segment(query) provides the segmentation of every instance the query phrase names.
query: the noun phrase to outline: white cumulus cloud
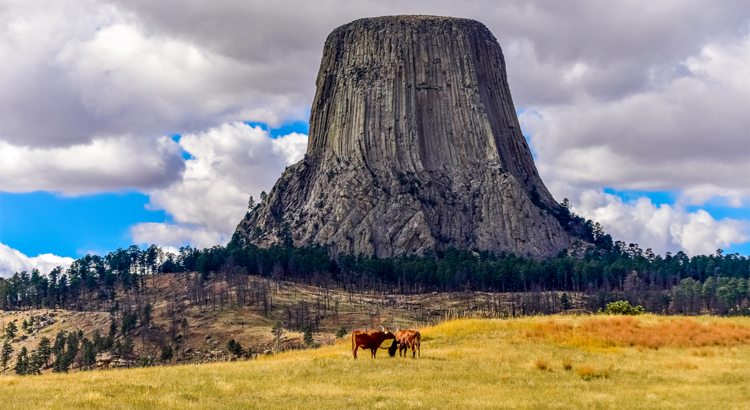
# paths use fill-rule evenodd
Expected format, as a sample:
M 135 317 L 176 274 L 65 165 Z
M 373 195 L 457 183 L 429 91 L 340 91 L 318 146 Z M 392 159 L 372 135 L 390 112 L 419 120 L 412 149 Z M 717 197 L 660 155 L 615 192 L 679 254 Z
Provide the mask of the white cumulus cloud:
M 684 251 L 690 255 L 710 254 L 719 248 L 725 248 L 733 244 L 743 243 L 750 240 L 750 222 L 726 218 L 718 221 L 702 209 L 689 213 L 683 206 L 654 205 L 649 198 L 643 197 L 630 201 L 624 201 L 619 197 L 596 190 L 584 190 L 574 202 L 578 204 L 573 207 L 573 211 L 588 219 L 600 222 L 606 232 L 612 235 L 614 240 L 621 240 L 627 243 L 637 243 L 643 248 L 651 248 L 657 253 Z
M 164 186 L 168 185 L 179 176 L 184 164 L 180 154 L 179 145 L 170 139 L 165 137 L 150 140 L 121 137 L 117 138 L 96 139 L 88 143 L 63 147 L 41 148 L 13 145 L 0 139 L 0 187 L 5 192 L 31 192 L 39 190 L 58 192 L 70 195 Z
M 261 191 L 270 189 L 287 166 L 300 160 L 306 151 L 307 135 L 295 133 L 274 139 L 264 129 L 237 122 L 224 124 L 202 133 L 185 135 L 179 141 L 182 148 L 192 156 L 186 163 L 182 178 L 167 188 L 150 191 L 150 209 L 163 209 L 173 217 L 175 224 L 147 223 L 136 224 L 130 231 L 137 243 L 153 243 L 178 247 L 189 243 L 194 246 L 205 247 L 226 243 L 247 210 L 248 200 L 252 194 L 258 202 Z
M 34 269 L 38 269 L 41 273 L 46 274 L 57 266 L 60 266 L 66 269 L 71 265 L 74 260 L 73 258 L 56 256 L 52 254 L 41 254 L 35 257 L 30 257 L 4 244 L 0 243 L 0 277 L 10 277 L 15 273 L 19 273 L 23 271 L 31 272 Z

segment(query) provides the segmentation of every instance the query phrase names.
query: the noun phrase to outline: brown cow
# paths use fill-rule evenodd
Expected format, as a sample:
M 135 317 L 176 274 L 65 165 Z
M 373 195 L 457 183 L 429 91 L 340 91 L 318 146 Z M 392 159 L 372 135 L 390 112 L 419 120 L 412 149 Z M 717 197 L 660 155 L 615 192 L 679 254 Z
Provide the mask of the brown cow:
M 413 354 L 413 358 L 416 356 L 421 358 L 421 334 L 416 330 L 398 330 L 395 336 L 396 340 L 399 345 L 399 356 L 401 357 L 403 351 L 403 357 L 406 357 L 407 352 L 410 347 Z
M 372 358 L 376 358 L 376 353 L 381 344 L 386 340 L 395 339 L 394 334 L 381 326 L 382 331 L 374 331 L 368 332 L 354 331 L 352 334 L 352 350 L 354 359 L 357 359 L 357 351 L 360 347 L 363 349 L 371 349 Z

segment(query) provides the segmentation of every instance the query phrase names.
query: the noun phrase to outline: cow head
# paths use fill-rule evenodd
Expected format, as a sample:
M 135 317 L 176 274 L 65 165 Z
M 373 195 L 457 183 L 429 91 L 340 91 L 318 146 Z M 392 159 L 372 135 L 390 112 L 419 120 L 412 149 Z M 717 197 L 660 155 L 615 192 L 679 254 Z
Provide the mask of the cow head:
M 386 340 L 391 339 L 395 339 L 395 336 L 389 329 L 385 328 L 381 325 L 381 328 Z
M 398 341 L 394 339 L 394 340 L 392 344 L 388 349 L 388 353 L 390 357 L 395 357 L 396 351 L 397 351 L 399 346 Z

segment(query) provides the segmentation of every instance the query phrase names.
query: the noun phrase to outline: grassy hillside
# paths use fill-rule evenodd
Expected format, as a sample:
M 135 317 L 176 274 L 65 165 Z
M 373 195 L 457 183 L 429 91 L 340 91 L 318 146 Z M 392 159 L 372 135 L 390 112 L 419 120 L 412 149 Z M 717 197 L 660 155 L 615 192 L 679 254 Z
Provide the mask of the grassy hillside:
M 460 317 L 504 317 L 514 314 L 527 314 L 545 303 L 559 302 L 559 292 L 532 293 L 524 294 L 473 292 L 433 293 L 406 295 L 387 295 L 373 292 L 351 293 L 345 291 L 265 279 L 251 276 L 245 278 L 252 290 L 240 303 L 229 282 L 220 275 L 202 283 L 201 292 L 196 292 L 195 283 L 196 274 L 160 274 L 149 278 L 149 289 L 137 297 L 121 293 L 115 301 L 120 308 L 112 315 L 106 311 L 108 304 L 86 307 L 99 310 L 79 311 L 40 309 L 17 311 L 0 311 L 0 330 L 13 321 L 20 330 L 11 344 L 14 353 L 5 374 L 12 373 L 17 353 L 25 346 L 29 352 L 35 350 L 42 336 L 54 340 L 57 332 L 83 332 L 84 337 L 91 339 L 95 329 L 106 336 L 112 320 L 121 327 L 124 312 L 128 310 L 140 313 L 147 303 L 153 307 L 151 324 L 147 327 L 139 323 L 124 335 L 118 330 L 115 338 L 122 343 L 127 335 L 134 342 L 135 352 L 131 359 L 146 356 L 158 358 L 162 346 L 169 345 L 176 349 L 174 358 L 167 364 L 222 361 L 228 358 L 227 342 L 233 338 L 247 351 L 258 353 L 277 348 L 271 329 L 280 320 L 286 332 L 278 348 L 292 349 L 304 346 L 301 330 L 302 324 L 312 324 L 315 342 L 324 345 L 331 344 L 337 329 L 341 326 L 350 331 L 378 328 L 382 325 L 395 329 L 426 325 Z M 34 317 L 37 323 L 31 331 L 20 331 L 22 322 Z M 581 295 L 569 293 L 574 307 L 581 306 Z M 183 329 L 179 324 L 184 318 L 189 326 Z M 70 371 L 78 371 L 79 367 L 74 363 Z M 49 317 L 51 321 L 43 322 L 41 317 Z M 194 293 L 201 293 L 201 298 L 195 298 Z M 49 365 L 42 372 L 51 372 Z
M 0 376 L 0 409 L 111 408 L 115 409 L 292 408 L 618 408 L 746 408 L 750 400 L 750 318 L 692 318 L 645 316 L 636 318 L 552 316 L 503 320 L 489 319 L 458 320 L 423 329 L 422 359 L 389 358 L 383 349 L 373 361 L 366 354 L 356 361 L 352 359 L 349 340 L 315 350 L 293 351 L 249 361 L 24 377 Z

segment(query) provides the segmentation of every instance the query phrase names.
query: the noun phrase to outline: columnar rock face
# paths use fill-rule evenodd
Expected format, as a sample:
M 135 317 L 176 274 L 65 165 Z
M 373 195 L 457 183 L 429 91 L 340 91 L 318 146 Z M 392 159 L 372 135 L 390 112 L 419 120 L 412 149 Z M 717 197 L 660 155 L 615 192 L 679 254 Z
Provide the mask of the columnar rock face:
M 318 244 L 328 247 L 331 253 L 363 253 L 386 257 L 452 247 L 536 256 L 550 256 L 570 246 L 573 239 L 547 211 L 558 206 L 540 179 L 530 151 L 520 129 L 507 82 L 504 59 L 498 42 L 484 25 L 472 20 L 426 16 L 394 16 L 358 20 L 333 30 L 326 41 L 311 112 L 309 141 L 305 159 L 287 169 L 264 201 L 241 222 L 236 230 L 245 241 L 265 246 L 282 240 L 298 246 Z

